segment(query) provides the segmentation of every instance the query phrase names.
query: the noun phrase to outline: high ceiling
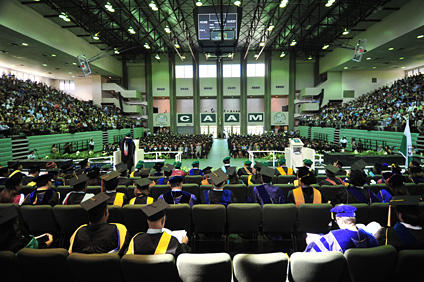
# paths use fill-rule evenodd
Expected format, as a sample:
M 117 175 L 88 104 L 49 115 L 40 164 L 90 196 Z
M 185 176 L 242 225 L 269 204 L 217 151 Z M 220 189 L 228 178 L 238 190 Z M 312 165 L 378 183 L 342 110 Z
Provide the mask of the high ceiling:
M 102 49 L 113 52 L 115 49 L 120 52 L 119 59 L 134 60 L 141 59 L 147 54 L 152 56 L 170 53 L 192 54 L 200 50 L 197 38 L 193 13 L 197 0 L 154 0 L 157 10 L 150 7 L 151 1 L 135 0 L 43 0 L 40 1 L 20 1 L 24 5 L 29 6 L 45 17 Z M 327 0 L 289 0 L 286 7 L 280 9 L 281 0 L 241 0 L 242 18 L 237 49 L 244 57 L 248 51 L 260 53 L 262 49 L 280 52 L 294 49 L 301 55 L 309 56 L 331 51 L 334 45 L 343 45 L 356 33 L 363 31 L 397 9 L 408 0 L 336 0 L 332 6 L 326 7 Z M 215 5 L 234 5 L 234 1 L 200 0 L 204 6 Z M 60 14 L 68 16 L 69 22 L 59 18 Z M 324 51 L 322 47 L 327 43 L 331 47 Z M 347 35 L 343 35 L 344 28 L 351 32 Z M 298 43 L 294 46 L 289 45 L 294 39 Z M 129 31 L 130 27 L 135 30 L 134 35 Z M 114 11 L 107 10 L 109 3 Z M 262 41 L 266 42 L 265 46 L 259 46 Z M 166 27 L 170 28 L 170 33 L 165 32 Z M 151 49 L 144 47 L 147 42 Z M 95 34 L 99 39 L 92 39 Z M 179 48 L 174 47 L 177 41 Z M 268 30 L 272 24 L 274 29 Z

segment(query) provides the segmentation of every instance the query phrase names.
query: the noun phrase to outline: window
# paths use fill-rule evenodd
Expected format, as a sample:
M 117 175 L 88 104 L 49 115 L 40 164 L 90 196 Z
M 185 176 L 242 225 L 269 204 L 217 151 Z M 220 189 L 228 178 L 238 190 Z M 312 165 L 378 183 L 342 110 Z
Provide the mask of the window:
M 247 64 L 247 77 L 264 77 L 265 75 L 265 64 L 263 63 L 259 63 L 261 64 Z
M 199 77 L 203 78 L 212 77 L 217 77 L 217 72 L 216 65 L 199 65 Z
M 176 65 L 175 69 L 176 73 L 176 78 L 193 78 L 193 66 L 191 65 Z
M 240 64 L 224 64 L 223 67 L 223 77 L 240 77 L 241 70 L 240 69 Z
M 74 90 L 75 90 L 75 85 L 73 80 L 61 80 L 59 83 L 60 89 L 61 91 Z

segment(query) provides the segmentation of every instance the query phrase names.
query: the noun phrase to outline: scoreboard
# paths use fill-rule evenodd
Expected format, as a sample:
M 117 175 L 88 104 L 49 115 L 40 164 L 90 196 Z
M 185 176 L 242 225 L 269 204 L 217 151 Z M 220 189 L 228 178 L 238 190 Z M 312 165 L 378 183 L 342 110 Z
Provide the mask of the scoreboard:
M 224 40 L 233 40 L 237 39 L 237 13 L 229 13 L 223 14 L 223 22 L 224 26 L 223 31 L 223 36 L 221 33 L 221 13 L 212 13 L 202 14 L 198 13 L 198 40 L 219 40 L 223 37 Z

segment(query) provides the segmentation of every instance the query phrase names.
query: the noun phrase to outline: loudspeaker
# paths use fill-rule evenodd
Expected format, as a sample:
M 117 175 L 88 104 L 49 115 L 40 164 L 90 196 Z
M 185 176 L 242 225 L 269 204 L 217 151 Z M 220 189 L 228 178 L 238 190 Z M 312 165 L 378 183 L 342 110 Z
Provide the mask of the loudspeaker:
M 153 113 L 158 113 L 158 108 L 157 107 L 153 107 Z

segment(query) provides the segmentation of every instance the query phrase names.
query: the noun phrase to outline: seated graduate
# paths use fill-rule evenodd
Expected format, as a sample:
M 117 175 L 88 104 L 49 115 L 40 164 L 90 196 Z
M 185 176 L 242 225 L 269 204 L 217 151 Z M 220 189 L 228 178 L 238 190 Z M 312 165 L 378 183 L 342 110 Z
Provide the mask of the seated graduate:
M 89 225 L 85 224 L 79 227 L 73 234 L 70 239 L 70 246 L 68 252 L 92 254 L 101 253 L 119 253 L 123 249 L 124 243 L 129 241 L 131 237 L 127 234 L 127 230 L 124 225 L 116 223 L 107 223 L 109 215 L 107 204 L 109 197 L 104 193 L 100 193 L 86 201 L 81 203 L 81 206 L 88 212 Z
M 153 167 L 152 171 L 150 172 L 150 176 L 161 176 L 163 175 L 162 168 L 164 165 L 164 163 L 160 162 L 156 162 Z
M 227 173 L 228 179 L 226 183 L 227 184 L 244 184 L 244 182 L 238 178 L 238 177 L 236 173 L 236 167 L 228 167 L 227 169 Z
M 343 253 L 348 249 L 353 248 L 368 248 L 377 247 L 378 243 L 374 236 L 364 230 L 357 227 L 356 224 L 356 207 L 348 205 L 341 205 L 333 208 L 329 211 L 335 213 L 336 218 L 336 222 L 341 229 L 330 231 L 327 235 L 317 236 L 310 235 L 306 238 L 307 246 L 305 252 L 318 252 L 339 251 Z
M 60 194 L 51 188 L 52 182 L 52 174 L 47 174 L 41 175 L 34 180 L 37 186 L 37 189 L 27 195 L 23 203 L 25 205 L 29 204 L 30 205 L 49 205 L 53 206 L 59 204 L 60 198 Z
M 0 210 L 0 251 L 11 251 L 15 253 L 24 248 L 32 248 L 36 249 L 47 248 L 52 244 L 53 240 L 53 236 L 47 233 L 41 236 L 36 237 L 24 233 L 19 230 L 18 213 L 14 206 L 11 206 L 4 209 Z
M 89 178 L 87 182 L 87 186 L 101 186 L 100 173 L 100 168 L 98 167 L 93 167 L 89 170 L 86 172 L 88 178 Z
M 424 175 L 423 170 L 420 165 L 416 165 L 412 167 L 408 170 L 410 171 L 409 178 L 410 179 L 412 183 L 418 184 L 420 183 L 424 183 Z
M 392 245 L 399 251 L 405 249 L 424 249 L 424 212 L 419 205 L 420 197 L 419 195 L 415 196 L 395 196 L 391 198 L 389 209 L 393 207 L 395 208 L 396 214 L 399 221 L 393 227 L 382 228 L 378 230 L 375 236 L 377 239 L 380 245 Z
M 0 203 L 12 203 L 22 205 L 23 202 L 25 198 L 24 194 L 19 194 L 20 189 L 21 191 L 22 185 L 21 181 L 24 175 L 21 173 L 16 173 L 11 177 L 7 179 L 5 183 L 5 187 L 0 193 Z
M 253 195 L 253 202 L 258 203 L 262 206 L 265 204 L 284 204 L 284 197 L 283 192 L 281 187 L 274 186 L 270 184 L 275 173 L 275 169 L 269 168 L 264 166 L 261 170 L 262 185 L 255 186 L 252 193 Z
M 209 176 L 213 183 L 211 190 L 204 190 L 204 202 L 207 204 L 221 204 L 226 206 L 231 203 L 235 203 L 235 199 L 233 194 L 230 190 L 224 189 L 225 184 L 227 179 L 227 174 L 221 169 L 219 169 L 209 174 Z
M 226 171 L 227 167 L 231 167 L 230 166 L 231 157 L 229 156 L 228 156 L 224 158 L 223 161 L 224 165 L 221 168 L 224 173 L 226 173 Z
M 1 168 L 0 169 L 0 185 L 4 185 L 5 182 L 8 177 L 9 173 L 8 169 L 7 167 L 3 167 Z
M 29 174 L 23 177 L 22 181 L 22 185 L 27 186 L 35 186 L 36 184 L 34 180 L 34 179 L 38 177 L 40 173 L 40 167 L 36 165 L 33 165 L 29 170 Z
M 297 172 L 297 179 L 300 187 L 296 188 L 288 192 L 286 203 L 294 203 L 298 206 L 305 203 L 322 204 L 321 203 L 325 202 L 319 190 L 311 186 L 312 184 L 316 184 L 316 179 L 315 177 L 308 167 L 302 166 L 304 167 L 297 167 L 298 171 Z
M 190 170 L 188 175 L 201 175 L 202 177 L 203 173 L 201 169 L 199 169 L 199 161 L 197 160 L 193 162 L 192 163 L 192 167 L 194 167 Z
M 251 166 L 252 162 L 249 160 L 248 160 L 244 162 L 243 167 L 238 169 L 237 174 L 239 177 L 243 175 L 251 175 L 253 174 Z
M 262 184 L 261 173 L 260 174 L 262 167 L 267 167 L 267 163 L 255 162 L 254 168 L 252 170 L 252 174 L 248 176 L 248 185 L 261 184 Z
M 276 171 L 276 176 L 283 175 L 281 176 L 288 175 L 294 175 L 294 172 L 292 168 L 286 166 L 286 159 L 284 158 L 282 158 L 278 160 L 278 167 Z
M 14 161 L 16 162 L 11 163 L 9 167 L 13 170 L 12 171 L 10 175 L 8 176 L 10 177 L 17 173 L 21 173 L 22 168 L 23 170 L 23 165 L 18 161 Z
M 202 170 L 203 172 L 203 178 L 201 182 L 201 185 L 207 185 L 212 184 L 212 180 L 210 179 L 209 175 L 211 172 L 212 167 L 208 166 L 206 167 Z
M 134 192 L 135 197 L 130 200 L 128 203 L 132 205 L 137 204 L 150 204 L 154 202 L 154 198 L 148 196 L 150 192 L 150 188 L 155 183 L 153 182 L 147 178 L 140 178 L 142 179 L 135 180 L 134 183 L 135 187 Z
M 55 188 L 60 186 L 63 185 L 63 181 L 59 181 L 58 179 L 59 175 L 59 169 L 57 167 L 53 168 L 47 169 L 47 173 L 51 174 L 52 176 L 51 183 L 52 181 L 52 187 Z
M 156 184 L 161 185 L 167 185 L 170 178 L 172 174 L 172 172 L 174 168 L 174 166 L 170 164 L 165 164 L 163 167 L 163 177 L 158 180 Z
M 131 185 L 132 181 L 128 179 L 128 171 L 127 173 L 128 168 L 127 165 L 121 162 L 121 163 L 116 164 L 115 168 L 120 174 L 118 186 L 119 185 L 129 187 L 127 186 Z
M 376 195 L 367 187 L 364 185 L 367 183 L 366 179 L 366 175 L 363 170 L 364 165 L 357 162 L 352 165 L 352 170 L 350 174 L 349 183 L 346 189 L 342 189 L 335 197 L 332 202 L 332 204 L 340 204 L 359 203 L 363 203 L 370 204 L 376 202 L 380 202 Z
M 129 203 L 128 197 L 124 193 L 116 191 L 119 181 L 119 177 L 120 173 L 117 171 L 113 171 L 103 176 L 102 175 L 103 187 L 105 188 L 105 192 L 109 197 L 108 201 L 107 202 L 108 205 L 117 205 L 121 207 Z
M 72 205 L 79 204 L 89 199 L 90 198 L 94 197 L 94 194 L 90 193 L 86 193 L 88 177 L 85 173 L 78 175 L 71 179 L 70 180 L 70 185 L 74 190 L 74 191 L 69 192 L 65 197 L 63 201 L 63 205 Z
M 341 185 L 347 185 L 340 177 L 336 177 L 336 174 L 339 170 L 340 169 L 332 165 L 327 165 L 325 168 L 325 173 L 327 177 L 326 179 L 321 180 L 319 184 L 320 186 L 325 185 L 334 185 L 332 186 Z
M 75 172 L 78 174 L 86 173 L 90 168 L 90 163 L 88 162 L 88 158 L 87 158 L 83 160 L 78 163 L 78 164 L 80 168 Z
M 138 163 L 136 165 L 135 169 L 130 175 L 130 177 L 136 177 L 140 176 L 140 172 L 144 167 L 144 161 L 138 161 Z
M 130 242 L 126 254 L 171 254 L 176 257 L 182 253 L 189 252 L 190 248 L 187 246 L 188 240 L 187 236 L 181 237 L 181 244 L 179 240 L 164 229 L 166 218 L 166 214 L 165 210 L 170 206 L 165 202 L 161 200 L 140 208 L 147 216 L 148 229 L 146 233 L 140 232 L 133 237 Z
M 342 168 L 344 164 L 339 160 L 337 160 L 337 161 L 333 163 L 333 166 L 337 167 L 338 169 L 337 173 L 336 171 L 335 174 L 336 176 L 340 176 L 341 177 L 346 176 L 348 175 L 347 171 L 343 170 Z M 360 162 L 365 165 L 364 166 L 365 168 L 366 164 L 364 161 L 360 160 L 357 162 Z
M 180 176 L 184 177 L 186 174 L 185 172 L 181 170 L 182 162 L 178 161 L 176 162 L 174 162 L 174 169 L 171 175 L 172 176 Z
M 393 174 L 393 175 L 386 179 L 386 182 L 387 188 L 383 189 L 380 190 L 376 195 L 379 200 L 383 203 L 389 203 L 393 196 L 405 196 L 409 195 L 409 193 L 404 183 L 407 179 L 405 177 L 399 174 Z
M 163 200 L 169 204 L 179 204 L 186 203 L 190 205 L 191 208 L 197 201 L 196 197 L 192 194 L 182 190 L 183 177 L 179 176 L 173 176 L 168 182 L 172 190 L 160 195 L 157 200 Z

